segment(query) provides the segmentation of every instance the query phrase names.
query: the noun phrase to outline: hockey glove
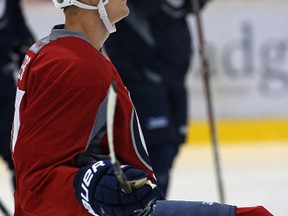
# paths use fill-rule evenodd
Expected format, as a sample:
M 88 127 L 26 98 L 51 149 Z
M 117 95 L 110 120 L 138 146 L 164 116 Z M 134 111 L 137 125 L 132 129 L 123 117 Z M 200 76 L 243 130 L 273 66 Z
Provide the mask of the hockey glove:
M 121 166 L 123 171 L 132 187 L 132 193 L 127 193 L 123 192 L 116 177 L 110 160 L 102 160 L 80 169 L 76 175 L 73 183 L 78 201 L 93 215 L 106 215 L 113 216 L 115 215 L 120 216 L 129 215 L 133 216 L 140 215 L 150 215 L 150 213 L 154 211 L 154 207 L 157 200 L 164 198 L 161 191 L 158 187 L 147 180 L 148 174 L 142 170 L 137 169 L 131 166 Z

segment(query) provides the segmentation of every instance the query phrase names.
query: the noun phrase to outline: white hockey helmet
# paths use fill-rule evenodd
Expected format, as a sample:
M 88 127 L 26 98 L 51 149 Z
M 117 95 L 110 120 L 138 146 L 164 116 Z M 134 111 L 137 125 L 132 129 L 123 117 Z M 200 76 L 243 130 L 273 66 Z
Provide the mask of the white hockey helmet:
M 73 5 L 83 9 L 92 10 L 98 10 L 100 17 L 109 33 L 112 33 L 116 31 L 116 30 L 115 26 L 113 26 L 109 19 L 106 11 L 105 6 L 109 1 L 110 0 L 99 0 L 98 6 L 88 5 L 77 0 L 52 0 L 56 8 L 64 8 L 69 6 L 73 6 Z

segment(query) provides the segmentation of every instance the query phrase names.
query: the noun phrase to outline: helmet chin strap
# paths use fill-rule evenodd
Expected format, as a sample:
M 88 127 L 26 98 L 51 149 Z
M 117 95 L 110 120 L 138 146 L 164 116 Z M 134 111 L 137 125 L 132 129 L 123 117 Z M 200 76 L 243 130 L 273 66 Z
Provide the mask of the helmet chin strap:
M 105 6 L 109 1 L 110 0 L 105 0 L 103 3 L 103 0 L 99 0 L 99 2 L 97 6 L 88 5 L 76 0 L 74 3 L 74 5 L 80 8 L 90 10 L 98 10 L 98 12 L 100 16 L 100 18 L 103 22 L 105 26 L 109 33 L 112 33 L 116 31 L 116 30 L 115 26 L 113 26 L 109 19 L 106 11 Z
M 112 25 L 112 24 L 109 19 L 106 11 L 105 6 L 109 1 L 110 0 L 106 0 L 104 3 L 102 0 L 99 0 L 99 2 L 97 6 L 98 6 L 98 12 L 100 16 L 100 17 L 109 33 L 117 32 L 116 31 L 116 27 Z

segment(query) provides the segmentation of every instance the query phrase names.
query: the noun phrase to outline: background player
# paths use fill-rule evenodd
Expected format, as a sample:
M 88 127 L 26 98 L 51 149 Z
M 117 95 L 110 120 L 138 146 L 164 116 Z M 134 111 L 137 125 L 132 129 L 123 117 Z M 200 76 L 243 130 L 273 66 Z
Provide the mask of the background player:
M 137 110 L 146 141 L 149 154 L 154 171 L 156 175 L 158 184 L 165 194 L 167 193 L 169 181 L 169 173 L 172 166 L 180 145 L 185 142 L 187 122 L 187 94 L 185 86 L 185 79 L 192 57 L 192 40 L 188 25 L 186 21 L 186 16 L 193 11 L 191 0 L 143 0 L 139 1 L 135 0 L 128 1 L 130 9 L 130 15 L 117 25 L 117 35 L 113 35 L 107 40 L 106 47 L 112 60 L 119 72 L 125 84 L 130 91 L 133 102 Z M 208 0 L 201 0 L 200 5 L 202 9 Z
M 21 9 L 19 0 L 5 0 L 2 4 L 3 8 L 1 10 L 2 14 L 0 14 L 0 89 L 0 104 L 1 102 L 0 111 L 0 154 L 8 164 L 11 171 L 14 173 L 14 168 L 10 148 L 11 130 L 13 118 L 16 87 L 15 76 L 22 62 L 24 56 L 27 50 L 34 42 L 33 36 L 25 22 Z

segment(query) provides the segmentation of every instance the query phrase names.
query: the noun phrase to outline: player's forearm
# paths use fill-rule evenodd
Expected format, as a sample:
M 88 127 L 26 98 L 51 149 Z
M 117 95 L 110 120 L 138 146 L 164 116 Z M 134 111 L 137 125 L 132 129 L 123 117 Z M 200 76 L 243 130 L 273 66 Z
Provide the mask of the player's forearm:
M 161 200 L 156 202 L 156 208 L 152 216 L 173 216 L 177 215 L 186 216 L 235 216 L 236 212 L 236 206 L 215 203 L 209 202 L 204 202 L 182 201 L 166 201 L 168 200 L 161 201 Z
M 232 205 L 222 204 L 211 202 L 205 202 L 183 201 L 178 201 L 180 200 L 174 201 L 160 200 L 156 202 L 156 208 L 152 215 L 153 216 L 173 216 L 177 215 L 186 216 L 273 216 L 269 211 L 262 206 L 244 207 L 237 207 Z

